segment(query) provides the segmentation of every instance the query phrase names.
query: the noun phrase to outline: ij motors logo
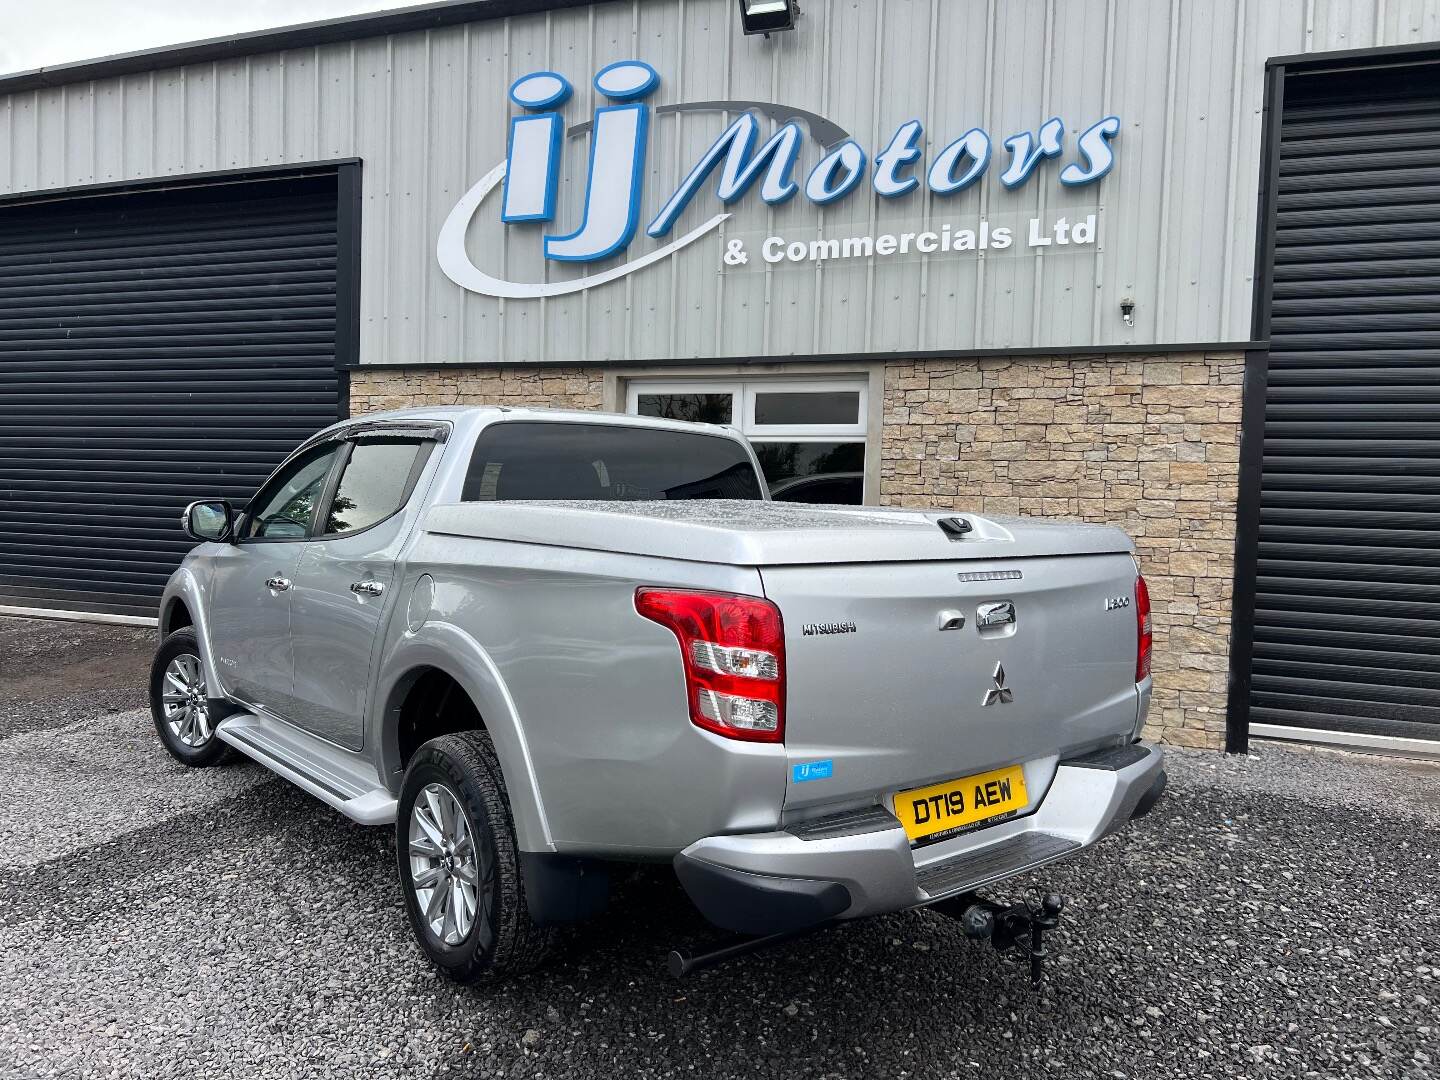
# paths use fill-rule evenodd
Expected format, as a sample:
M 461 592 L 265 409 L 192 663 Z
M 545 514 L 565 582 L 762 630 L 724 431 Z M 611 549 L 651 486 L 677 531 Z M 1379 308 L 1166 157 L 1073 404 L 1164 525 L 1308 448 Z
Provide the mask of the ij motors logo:
M 972 127 L 947 139 L 927 162 L 923 121 L 907 120 L 872 154 L 835 122 L 802 109 L 760 101 L 732 100 L 653 105 L 648 102 L 660 85 L 660 75 L 645 62 L 630 60 L 607 65 L 594 78 L 594 87 L 606 102 L 589 119 L 567 127 L 562 111 L 574 88 L 563 75 L 543 70 L 515 80 L 508 95 L 519 111 L 511 118 L 507 154 L 459 200 L 441 229 L 436 252 L 443 271 L 457 284 L 476 293 L 503 298 L 538 298 L 572 294 L 618 279 L 672 256 L 721 227 L 734 213 L 722 208 L 677 234 L 688 206 L 709 187 L 724 208 L 751 194 L 773 207 L 800 197 L 817 207 L 834 205 L 868 188 L 881 199 L 899 199 L 926 190 L 940 203 L 994 175 L 1002 189 L 1016 189 L 1034 178 L 1048 159 L 1067 158 L 1052 174 L 1066 188 L 1094 184 L 1112 168 L 1120 119 L 1109 115 L 1078 130 L 1072 141 L 1060 116 L 995 142 L 984 128 Z M 596 268 L 582 275 L 551 282 L 516 282 L 485 272 L 467 253 L 466 232 L 483 207 L 506 224 L 556 222 L 561 169 L 580 158 L 569 145 L 589 135 L 589 159 L 580 224 L 569 232 L 548 228 L 534 232 L 547 260 Z M 987 247 L 1002 249 L 1018 241 L 1011 229 L 982 223 L 979 229 L 939 227 L 931 231 L 786 244 L 784 237 L 768 237 L 758 254 L 769 264 L 800 257 L 886 256 L 902 248 L 920 255 Z M 662 200 L 647 209 L 645 182 L 650 131 L 656 117 L 675 113 L 728 113 L 736 116 Z M 1094 216 L 1086 222 L 1064 221 L 1043 238 L 1032 221 L 1028 243 L 1034 245 L 1094 243 Z M 725 259 L 731 265 L 750 259 L 740 240 L 728 244 Z M 819 159 L 807 169 L 800 168 L 808 139 Z M 631 253 L 641 229 L 651 243 Z M 762 142 L 762 118 L 776 127 Z

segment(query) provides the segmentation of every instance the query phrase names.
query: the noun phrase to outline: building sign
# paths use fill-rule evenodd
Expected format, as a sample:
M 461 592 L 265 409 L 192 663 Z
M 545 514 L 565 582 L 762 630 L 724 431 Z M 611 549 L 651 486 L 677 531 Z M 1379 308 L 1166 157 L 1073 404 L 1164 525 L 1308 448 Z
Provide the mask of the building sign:
M 865 148 L 834 122 L 807 111 L 771 103 L 731 100 L 652 106 L 645 101 L 659 85 L 659 76 L 650 65 L 634 60 L 611 64 L 595 75 L 594 86 L 610 103 L 567 131 L 560 109 L 571 96 L 572 85 L 558 72 L 536 72 L 516 80 L 508 95 L 521 112 L 511 120 L 507 155 L 460 199 L 441 228 L 436 253 L 444 273 L 464 289 L 489 296 L 522 299 L 572 294 L 619 279 L 670 257 L 719 229 L 733 214 L 723 208 L 677 236 L 677 226 L 688 207 L 710 189 L 724 207 L 748 196 L 773 206 L 799 198 L 817 207 L 843 206 L 857 191 L 868 189 L 888 201 L 926 192 L 943 199 L 992 177 L 1006 190 L 1034 182 L 1040 165 L 1048 159 L 1067 159 L 1054 175 L 1059 184 L 1073 188 L 1096 183 L 1112 168 L 1120 120 L 1111 114 L 1088 125 L 1068 148 L 1064 121 L 1058 116 L 999 140 L 978 126 L 959 133 L 928 161 L 924 160 L 922 120 L 904 121 L 883 146 Z M 941 221 L 894 233 L 848 228 L 801 236 L 726 237 L 721 269 L 780 268 L 795 264 L 951 257 L 968 253 L 1078 250 L 1096 243 L 1097 214 L 1070 214 L 960 223 Z M 470 223 L 498 186 L 501 197 L 489 204 L 505 224 L 554 222 L 565 141 L 590 134 L 590 153 L 581 224 L 570 233 L 546 232 L 539 238 L 545 259 L 585 266 L 628 255 L 640 229 L 657 246 L 602 269 L 554 282 L 516 282 L 487 273 L 472 261 L 464 243 Z M 738 113 L 652 214 L 642 213 L 648 135 L 654 113 Z M 818 145 L 819 161 L 801 175 L 800 158 L 807 139 Z M 775 131 L 762 141 L 761 116 L 776 122 Z
M 745 233 L 725 239 L 721 267 L 727 272 L 748 268 L 775 269 L 873 261 L 886 263 L 971 255 L 1058 253 L 1091 249 L 1096 241 L 1098 211 L 1089 209 L 1080 216 L 1068 210 L 1039 216 L 998 214 L 972 221 L 958 223 L 918 224 L 910 230 L 875 232 L 864 223 L 812 228 L 803 235 Z

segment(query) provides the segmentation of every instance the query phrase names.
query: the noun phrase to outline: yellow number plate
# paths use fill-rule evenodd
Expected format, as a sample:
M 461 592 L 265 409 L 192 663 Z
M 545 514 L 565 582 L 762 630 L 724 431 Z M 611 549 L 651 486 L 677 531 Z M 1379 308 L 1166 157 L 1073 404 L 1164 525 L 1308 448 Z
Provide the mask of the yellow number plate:
M 898 793 L 894 797 L 894 811 L 912 842 L 956 832 L 966 827 L 1023 808 L 1028 802 L 1023 769 L 1018 765 Z

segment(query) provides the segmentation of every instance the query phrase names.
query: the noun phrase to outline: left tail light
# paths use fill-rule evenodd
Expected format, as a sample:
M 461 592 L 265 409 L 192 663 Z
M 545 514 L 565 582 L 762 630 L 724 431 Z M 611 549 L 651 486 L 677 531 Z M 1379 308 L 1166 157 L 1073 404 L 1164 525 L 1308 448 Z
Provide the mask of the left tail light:
M 1137 575 L 1135 587 L 1135 608 L 1137 624 L 1137 651 L 1135 679 L 1138 684 L 1151 675 L 1153 644 L 1151 607 L 1147 584 L 1142 576 Z
M 784 733 L 785 685 L 784 635 L 781 615 L 775 604 L 762 598 L 712 592 L 641 588 L 634 595 L 638 614 L 670 629 L 679 640 L 688 698 L 690 719 L 696 726 L 729 738 L 759 742 L 783 742 Z

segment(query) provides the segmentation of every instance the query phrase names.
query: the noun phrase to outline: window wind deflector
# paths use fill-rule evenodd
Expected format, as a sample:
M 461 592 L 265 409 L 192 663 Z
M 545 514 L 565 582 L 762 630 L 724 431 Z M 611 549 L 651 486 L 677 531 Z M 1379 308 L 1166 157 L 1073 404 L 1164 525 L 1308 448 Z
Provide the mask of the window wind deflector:
M 973 526 L 967 519 L 959 517 L 939 518 L 936 523 L 949 540 L 955 541 L 963 539 L 965 535 L 973 531 Z
M 429 440 L 439 443 L 445 442 L 450 432 L 450 425 L 441 423 L 394 421 L 378 421 L 371 423 L 363 422 L 352 425 L 339 433 L 340 437 L 351 439 L 398 437 Z
M 389 420 L 355 422 L 314 436 L 300 446 L 301 451 L 327 442 L 373 438 L 405 438 L 432 441 L 443 444 L 451 433 L 451 424 L 444 422 Z

